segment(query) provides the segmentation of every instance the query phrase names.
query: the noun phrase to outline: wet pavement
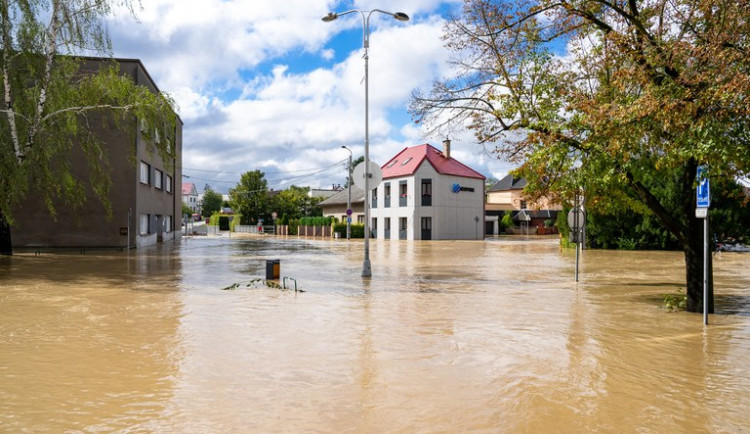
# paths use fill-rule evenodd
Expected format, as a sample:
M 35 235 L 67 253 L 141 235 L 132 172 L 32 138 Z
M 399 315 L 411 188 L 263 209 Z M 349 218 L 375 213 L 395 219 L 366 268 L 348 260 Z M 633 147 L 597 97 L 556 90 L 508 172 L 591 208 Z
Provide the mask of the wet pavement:
M 584 251 L 581 260 L 581 282 L 574 283 L 575 253 L 559 249 L 556 239 L 511 237 L 481 241 L 371 242 L 372 279 L 361 279 L 362 241 L 227 236 L 186 238 L 178 244 L 127 252 L 85 252 L 22 253 L 0 261 L 0 432 L 535 432 L 744 432 L 750 424 L 750 254 L 725 252 L 714 256 L 717 313 L 705 329 L 700 315 L 669 312 L 663 308 L 663 295 L 683 292 L 683 258 L 679 252 Z M 301 292 L 270 288 L 256 280 L 264 277 L 266 259 L 281 259 L 281 276 L 295 279 Z

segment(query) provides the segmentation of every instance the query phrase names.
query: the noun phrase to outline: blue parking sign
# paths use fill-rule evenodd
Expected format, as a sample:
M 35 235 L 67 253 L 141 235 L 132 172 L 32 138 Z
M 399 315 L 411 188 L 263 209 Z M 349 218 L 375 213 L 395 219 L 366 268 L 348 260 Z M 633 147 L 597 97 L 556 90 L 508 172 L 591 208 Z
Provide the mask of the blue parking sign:
M 697 169 L 697 175 L 698 185 L 696 190 L 697 208 L 708 208 L 710 205 L 710 186 L 708 177 L 706 176 L 707 172 L 707 166 L 699 166 Z

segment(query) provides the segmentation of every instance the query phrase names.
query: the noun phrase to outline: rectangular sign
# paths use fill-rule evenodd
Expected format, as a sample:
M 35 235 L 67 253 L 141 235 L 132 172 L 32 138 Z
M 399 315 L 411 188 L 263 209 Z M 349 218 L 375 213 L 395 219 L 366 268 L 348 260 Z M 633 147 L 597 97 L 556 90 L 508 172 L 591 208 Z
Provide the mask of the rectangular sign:
M 709 180 L 706 174 L 707 170 L 707 166 L 699 166 L 697 169 L 697 175 L 698 185 L 696 191 L 697 208 L 708 208 L 710 205 L 710 189 Z
M 705 219 L 707 216 L 708 208 L 706 207 L 699 207 L 701 208 L 696 208 L 696 213 L 695 211 L 696 218 L 698 218 Z

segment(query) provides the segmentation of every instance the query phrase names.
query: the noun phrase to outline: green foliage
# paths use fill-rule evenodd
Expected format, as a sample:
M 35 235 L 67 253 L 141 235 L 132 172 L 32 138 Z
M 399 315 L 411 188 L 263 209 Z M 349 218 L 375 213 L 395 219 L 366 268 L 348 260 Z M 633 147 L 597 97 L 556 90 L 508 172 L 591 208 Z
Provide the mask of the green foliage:
M 511 212 L 505 212 L 500 222 L 501 225 L 503 229 L 509 227 L 513 227 L 514 225 L 514 221 L 513 221 Z
M 181 208 L 182 215 L 188 214 L 187 215 L 192 217 L 193 211 L 187 204 L 183 203 L 182 204 L 182 210 Z
M 257 223 L 261 218 L 265 221 L 270 221 L 270 212 L 269 208 L 271 201 L 268 190 L 267 182 L 262 171 L 258 170 L 246 172 L 242 175 L 240 181 L 236 187 L 229 190 L 231 201 L 234 206 L 236 212 L 242 215 L 242 224 L 248 225 Z
M 322 216 L 322 210 L 318 204 L 324 199 L 320 197 L 309 197 L 310 187 L 304 187 L 292 186 L 276 194 L 272 201 L 271 208 L 279 215 L 289 218 L 298 218 L 306 216 Z
M 638 246 L 637 241 L 631 238 L 620 237 L 617 241 L 617 245 L 619 250 L 636 250 L 637 246 Z
M 350 231 L 350 238 L 358 238 L 356 239 L 364 238 L 364 224 L 351 224 Z M 341 237 L 345 237 L 347 224 L 344 222 L 338 222 L 334 224 L 333 229 L 334 232 L 339 232 L 341 235 Z
M 32 194 L 45 204 L 51 216 L 56 217 L 58 207 L 80 209 L 86 201 L 87 189 L 102 204 L 107 214 L 111 215 L 109 196 L 111 185 L 108 147 L 98 130 L 117 128 L 146 144 L 149 151 L 160 156 L 167 169 L 171 168 L 174 138 L 178 122 L 173 102 L 167 95 L 153 93 L 147 86 L 137 84 L 130 76 L 122 75 L 116 61 L 87 61 L 74 55 L 108 55 L 111 50 L 101 19 L 110 12 L 113 4 L 121 5 L 132 11 L 130 1 L 56 2 L 53 9 L 50 0 L 34 1 L 4 2 L 0 27 L 0 58 L 4 100 L 0 133 L 0 221 L 13 222 L 15 209 L 20 201 Z M 71 171 L 70 158 L 73 153 L 82 156 L 88 168 L 82 174 Z M 134 146 L 131 162 L 136 164 Z M 57 35 L 55 39 L 49 39 L 50 32 Z M 137 121 L 141 128 L 133 128 Z
M 209 188 L 204 191 L 202 202 L 202 213 L 203 217 L 209 217 L 216 213 L 220 211 L 223 200 L 221 194 L 215 192 Z
M 666 294 L 663 296 L 664 304 L 665 309 L 672 311 L 684 311 L 687 306 L 687 295 L 683 292 L 679 291 L 675 294 Z

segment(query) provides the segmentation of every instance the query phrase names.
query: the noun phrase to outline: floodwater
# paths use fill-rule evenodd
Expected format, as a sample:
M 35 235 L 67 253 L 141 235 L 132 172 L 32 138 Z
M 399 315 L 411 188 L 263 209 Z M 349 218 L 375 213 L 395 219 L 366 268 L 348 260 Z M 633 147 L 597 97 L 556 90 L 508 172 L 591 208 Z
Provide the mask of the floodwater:
M 135 252 L 90 252 L 24 253 L 0 260 L 0 432 L 472 432 L 512 433 L 575 432 L 747 432 L 750 428 L 750 254 L 724 252 L 714 260 L 717 312 L 704 329 L 701 315 L 669 312 L 663 308 L 663 294 L 679 294 L 683 277 L 681 253 L 668 252 L 583 251 L 580 283 L 574 283 L 574 251 L 561 251 L 554 239 L 503 238 L 483 241 L 371 242 L 372 279 L 361 279 L 362 241 L 204 237 Z M 281 259 L 281 276 L 294 278 L 301 292 L 271 288 L 252 280 L 264 277 L 266 259 Z

